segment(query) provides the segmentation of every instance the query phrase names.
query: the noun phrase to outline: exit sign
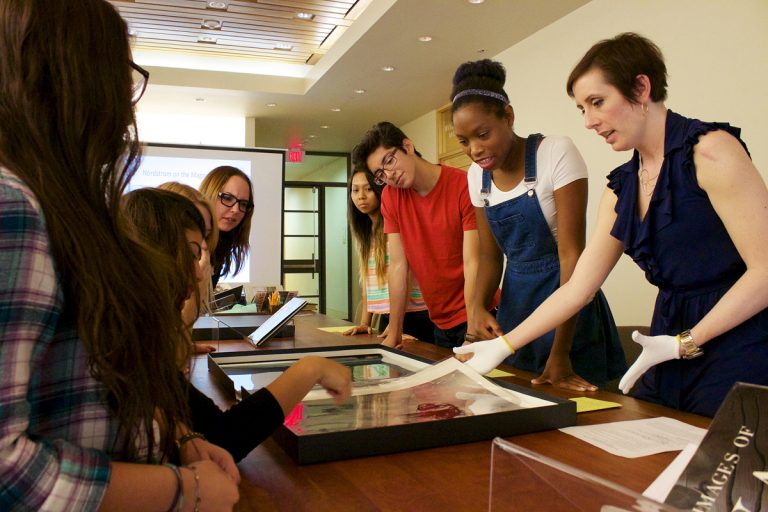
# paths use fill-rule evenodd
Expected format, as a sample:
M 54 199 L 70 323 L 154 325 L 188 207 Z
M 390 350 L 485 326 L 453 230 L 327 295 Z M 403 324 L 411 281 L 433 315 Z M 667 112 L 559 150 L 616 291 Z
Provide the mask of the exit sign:
M 288 148 L 288 161 L 294 163 L 300 163 L 303 161 L 304 151 L 302 148 Z

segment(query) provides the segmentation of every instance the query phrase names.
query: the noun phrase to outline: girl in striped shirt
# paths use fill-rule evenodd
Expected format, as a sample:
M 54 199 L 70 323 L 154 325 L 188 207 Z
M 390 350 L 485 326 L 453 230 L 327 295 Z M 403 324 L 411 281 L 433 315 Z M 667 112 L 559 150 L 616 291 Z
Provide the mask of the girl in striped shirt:
M 377 185 L 371 172 L 363 169 L 354 171 L 348 182 L 349 199 L 348 204 L 348 219 L 356 245 L 361 275 L 360 279 L 362 290 L 362 311 L 360 324 L 347 330 L 343 335 L 372 334 L 372 320 L 374 314 L 380 315 L 379 329 L 383 337 L 389 322 L 389 296 L 387 282 L 387 270 L 389 263 L 386 236 L 383 230 L 383 218 L 380 211 L 381 192 L 384 185 Z M 406 308 L 403 332 L 421 341 L 434 342 L 433 332 L 434 326 L 430 320 L 428 312 L 417 283 L 409 276 L 411 282 L 409 299 Z

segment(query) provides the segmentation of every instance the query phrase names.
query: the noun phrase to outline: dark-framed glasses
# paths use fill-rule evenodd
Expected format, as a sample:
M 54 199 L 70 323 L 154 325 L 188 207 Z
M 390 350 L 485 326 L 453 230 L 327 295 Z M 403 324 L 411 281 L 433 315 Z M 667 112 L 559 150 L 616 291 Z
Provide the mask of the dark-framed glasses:
M 399 148 L 395 148 L 383 157 L 380 167 L 373 172 L 374 180 L 376 184 L 380 186 L 386 184 L 387 176 L 387 172 L 393 170 L 393 169 L 397 162 L 396 153 Z
M 253 209 L 254 204 L 247 200 L 239 199 L 233 195 L 226 192 L 219 192 L 218 195 L 220 201 L 224 206 L 231 207 L 237 203 L 238 207 L 241 212 L 246 213 Z
M 132 69 L 132 104 L 136 104 L 143 95 L 146 89 L 149 77 L 149 72 L 129 59 L 129 64 Z

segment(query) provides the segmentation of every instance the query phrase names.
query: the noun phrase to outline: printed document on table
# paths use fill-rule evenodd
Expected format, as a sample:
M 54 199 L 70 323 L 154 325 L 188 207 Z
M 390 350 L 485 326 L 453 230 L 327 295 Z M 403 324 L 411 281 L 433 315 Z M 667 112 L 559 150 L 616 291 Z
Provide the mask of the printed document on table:
M 559 430 L 621 457 L 634 458 L 641 457 L 663 452 L 683 450 L 690 443 L 699 445 L 707 430 L 695 427 L 674 419 L 665 417 L 658 417 L 649 419 L 625 421 L 585 426 L 566 427 Z

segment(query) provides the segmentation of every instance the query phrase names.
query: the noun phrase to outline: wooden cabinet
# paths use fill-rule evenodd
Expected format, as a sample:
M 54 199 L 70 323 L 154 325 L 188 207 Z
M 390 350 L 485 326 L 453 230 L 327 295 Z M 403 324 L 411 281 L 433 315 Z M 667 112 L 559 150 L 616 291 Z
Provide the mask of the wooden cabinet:
M 473 161 L 465 154 L 463 148 L 456 139 L 452 123 L 451 112 L 451 105 L 450 103 L 437 110 L 436 123 L 437 121 L 437 141 L 438 159 L 440 163 L 465 170 L 467 170 Z

